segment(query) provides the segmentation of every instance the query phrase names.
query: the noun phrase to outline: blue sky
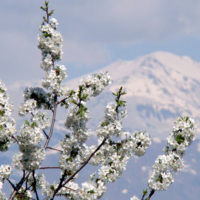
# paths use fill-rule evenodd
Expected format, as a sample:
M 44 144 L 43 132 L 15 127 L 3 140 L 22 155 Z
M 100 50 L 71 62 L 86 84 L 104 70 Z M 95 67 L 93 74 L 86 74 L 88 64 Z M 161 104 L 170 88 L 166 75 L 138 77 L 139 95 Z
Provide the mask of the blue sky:
M 199 23 L 200 15 L 200 1 L 196 0 L 178 0 L 174 1 L 164 0 L 103 0 L 99 1 L 91 0 L 50 0 L 50 8 L 55 9 L 54 17 L 58 20 L 60 24 L 59 29 L 62 34 L 64 39 L 63 50 L 64 52 L 63 59 L 60 63 L 65 65 L 69 74 L 69 79 L 88 73 L 106 66 L 114 61 L 119 59 L 128 60 L 132 60 L 140 56 L 157 51 L 167 51 L 179 55 L 185 55 L 189 56 L 194 60 L 200 62 L 200 39 L 199 35 L 200 29 Z M 29 1 L 25 0 L 18 0 L 12 1 L 0 0 L 0 16 L 1 20 L 0 37 L 1 51 L 0 49 L 1 61 L 0 69 L 1 73 L 0 78 L 8 85 L 13 84 L 18 81 L 37 79 L 41 79 L 44 74 L 39 66 L 41 59 L 40 51 L 37 48 L 37 34 L 39 34 L 38 28 L 42 20 L 43 12 L 39 7 L 44 3 L 40 0 Z

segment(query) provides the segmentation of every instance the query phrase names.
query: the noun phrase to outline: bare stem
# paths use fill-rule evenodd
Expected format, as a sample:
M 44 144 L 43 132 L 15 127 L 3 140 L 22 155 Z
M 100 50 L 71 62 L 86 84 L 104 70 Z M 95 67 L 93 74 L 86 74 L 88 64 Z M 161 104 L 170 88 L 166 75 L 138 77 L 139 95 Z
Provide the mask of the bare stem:
M 18 192 L 21 187 L 25 181 L 26 180 L 27 180 L 30 174 L 30 172 L 29 172 L 25 174 L 25 172 L 23 169 L 23 176 L 20 181 L 16 186 L 16 189 L 12 192 L 9 200 L 13 200 L 15 196 Z
M 41 167 L 38 169 L 60 169 L 60 167 Z
M 36 180 L 35 175 L 35 171 L 34 169 L 32 173 L 34 182 L 33 183 L 33 189 L 36 195 L 36 199 L 39 200 L 39 199 L 36 187 Z
M 7 178 L 6 180 L 8 181 L 14 190 L 16 190 L 16 188 L 14 184 Z
M 55 122 L 57 107 L 56 100 L 57 102 L 57 96 L 55 93 L 54 98 L 54 106 L 53 115 L 52 119 L 51 126 L 50 130 L 49 135 L 44 146 L 45 150 L 46 150 L 50 140 L 53 133 L 53 131 Z
M 150 199 L 153 195 L 155 192 L 156 191 L 152 189 L 148 197 L 148 200 L 150 200 Z
M 51 147 L 45 147 L 49 149 L 50 149 L 61 152 L 62 151 Z
M 43 132 L 47 139 L 49 138 L 49 137 L 45 131 L 44 129 Z
M 19 142 L 17 138 L 13 136 L 10 137 L 13 138 L 17 143 L 18 145 L 19 143 Z
M 57 105 L 63 102 L 70 97 L 67 97 L 57 102 Z
M 60 180 L 60 182 L 58 186 L 54 192 L 52 199 L 54 199 L 55 196 L 62 186 L 62 184 L 64 181 L 67 173 L 66 172 L 68 171 L 64 170 L 64 172 Z
M 77 191 L 75 190 L 65 186 L 62 186 L 65 188 L 73 191 Z

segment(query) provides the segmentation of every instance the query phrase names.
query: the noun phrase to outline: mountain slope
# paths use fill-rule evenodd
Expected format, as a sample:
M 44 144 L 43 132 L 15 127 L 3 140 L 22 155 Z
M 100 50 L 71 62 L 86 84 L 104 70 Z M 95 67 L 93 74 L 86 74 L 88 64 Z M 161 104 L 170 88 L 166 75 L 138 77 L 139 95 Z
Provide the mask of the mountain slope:
M 127 93 L 125 98 L 128 103 L 128 117 L 125 121 L 125 126 L 128 130 L 132 131 L 140 129 L 143 130 L 147 130 L 153 137 L 165 138 L 168 134 L 173 125 L 175 118 L 181 115 L 186 115 L 195 119 L 199 128 L 200 120 L 199 110 L 200 106 L 199 97 L 200 99 L 200 80 L 199 76 L 200 72 L 200 63 L 195 62 L 186 56 L 182 57 L 165 52 L 156 52 L 139 58 L 132 61 L 125 61 L 119 60 L 102 69 L 102 71 L 108 71 L 112 76 L 114 81 L 111 86 L 109 86 L 105 92 L 98 97 L 91 100 L 92 101 L 88 104 L 91 109 L 91 114 L 92 120 L 98 122 L 103 114 L 102 110 L 108 101 L 113 99 L 110 93 L 115 92 L 117 88 L 123 86 Z M 79 83 L 77 79 L 68 82 L 69 86 L 73 86 Z

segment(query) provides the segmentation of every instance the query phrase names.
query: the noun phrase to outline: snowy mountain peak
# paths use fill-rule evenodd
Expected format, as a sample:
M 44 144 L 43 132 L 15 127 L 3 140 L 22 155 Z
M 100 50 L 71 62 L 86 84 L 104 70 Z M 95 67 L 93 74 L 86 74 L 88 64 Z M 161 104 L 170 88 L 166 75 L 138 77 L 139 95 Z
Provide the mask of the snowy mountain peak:
M 190 57 L 186 56 L 181 57 L 167 52 L 157 52 L 141 57 L 135 60 L 127 61 L 119 60 L 104 68 L 102 71 L 108 71 L 113 77 L 114 81 L 108 90 L 113 93 L 119 87 L 123 86 L 127 93 L 126 98 L 128 102 L 128 106 L 131 112 L 129 112 L 132 117 L 130 118 L 136 118 L 137 123 L 139 124 L 147 130 L 149 129 L 155 132 L 155 137 L 159 131 L 164 136 L 166 132 L 165 131 L 169 132 L 173 125 L 175 118 L 181 115 L 187 115 L 194 118 L 197 122 L 198 125 L 200 121 L 199 111 L 200 105 L 199 98 L 200 100 L 200 80 L 199 76 L 200 72 L 200 63 L 193 61 Z M 129 127 L 132 123 L 129 119 L 127 124 Z M 137 128 L 142 128 L 138 126 Z

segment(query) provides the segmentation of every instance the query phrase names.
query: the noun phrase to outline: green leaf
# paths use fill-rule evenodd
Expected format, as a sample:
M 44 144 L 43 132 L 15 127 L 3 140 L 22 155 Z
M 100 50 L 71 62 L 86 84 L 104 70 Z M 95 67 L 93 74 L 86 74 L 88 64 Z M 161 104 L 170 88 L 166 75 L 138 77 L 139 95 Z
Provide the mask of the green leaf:
M 46 23 L 47 20 L 45 16 L 43 16 L 43 19 Z
M 31 127 L 31 128 L 38 127 L 36 122 L 32 122 Z
M 45 8 L 41 6 L 40 8 L 44 11 L 46 11 L 46 9 Z
M 176 138 L 177 143 L 180 144 L 184 142 L 185 138 L 180 134 L 181 135 L 177 135 Z
M 65 135 L 66 138 L 70 138 L 70 136 L 66 134 Z
M 109 122 L 107 121 L 103 122 L 102 122 L 101 126 L 103 127 L 109 125 Z
M 68 161 L 72 162 L 72 158 L 70 157 L 65 160 Z
M 143 190 L 143 195 L 146 196 L 147 194 L 147 189 L 145 190 Z
M 93 194 L 96 192 L 94 190 L 90 190 L 90 191 L 87 192 Z
M 25 120 L 25 125 L 26 123 L 29 127 L 30 125 L 31 124 L 27 121 L 29 120 Z
M 54 12 L 56 10 L 52 10 L 49 12 L 49 16 L 51 16 Z
M 1 87 L 0 90 L 0 92 L 3 93 L 5 92 L 5 89 L 4 91 Z
M 4 116 L 5 112 L 6 111 L 0 111 L 0 115 L 3 116 Z
M 45 1 L 45 6 L 48 7 L 49 1 Z
M 115 96 L 117 96 L 117 94 L 113 93 L 111 93 Z

